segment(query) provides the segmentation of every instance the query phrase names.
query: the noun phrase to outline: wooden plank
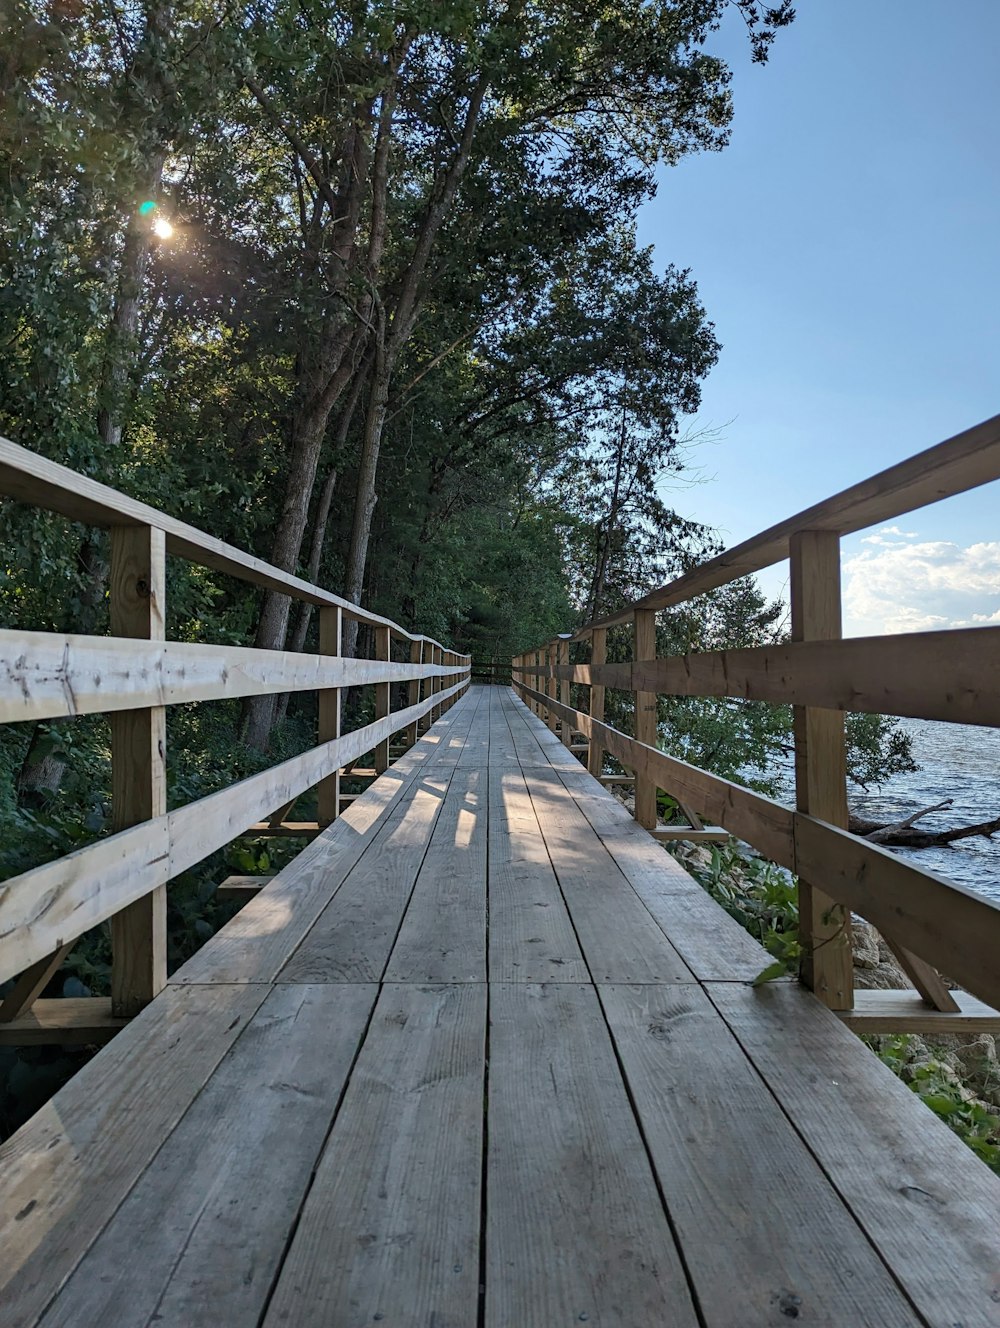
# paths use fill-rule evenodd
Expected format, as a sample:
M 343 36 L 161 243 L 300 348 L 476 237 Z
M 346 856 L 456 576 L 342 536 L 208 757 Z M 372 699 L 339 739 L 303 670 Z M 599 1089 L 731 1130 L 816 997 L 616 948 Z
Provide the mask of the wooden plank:
M 319 690 L 318 698 L 317 740 L 320 745 L 341 737 L 341 713 L 342 691 L 338 688 Z M 319 646 L 322 654 L 334 658 L 341 657 L 343 620 L 340 608 L 320 608 L 319 613 Z M 340 815 L 340 773 L 338 767 L 317 784 L 317 820 L 320 825 L 327 826 Z
M 129 1328 L 153 1322 L 160 1328 L 199 1328 L 256 1323 L 265 1304 L 377 995 L 376 986 L 327 987 L 296 986 L 273 989 L 77 1269 L 42 1322 L 42 1328 Z
M 128 1018 L 113 1015 L 110 998 L 87 997 L 83 998 L 37 998 L 25 1012 L 0 1024 L 0 1045 L 20 1046 L 47 1045 L 87 1046 L 105 1044 L 130 1023 Z
M 539 1328 L 583 1322 L 627 1326 L 669 1324 L 673 1328 L 693 1328 L 699 1322 L 594 990 L 588 986 L 491 983 L 486 1230 L 487 1262 L 485 1317 L 486 1328 Z
M 986 898 L 908 862 L 885 849 L 809 817 L 797 814 L 795 825 L 796 852 L 802 875 L 822 881 L 830 895 L 938 970 L 993 1007 L 1000 1007 L 1000 970 L 996 964 L 1000 946 L 1000 906 Z
M 842 1022 L 858 1034 L 900 1033 L 933 1034 L 1000 1032 L 1000 1012 L 966 993 L 957 990 L 950 993 L 955 1000 L 956 1010 L 952 1012 L 930 1009 L 917 992 L 910 990 L 856 990 L 854 1009 L 837 1013 Z
M 616 799 L 607 794 L 586 775 L 560 772 L 561 779 L 640 899 L 698 980 L 750 982 L 773 962 L 770 955 L 696 883 L 689 873 L 640 828 Z
M 474 707 L 457 707 L 443 724 L 419 743 L 348 808 L 329 829 L 302 851 L 271 883 L 169 979 L 174 983 L 272 982 L 365 851 L 385 829 L 395 806 L 415 791 L 415 782 L 420 773 L 447 766 L 453 759 L 449 743 L 458 743 Z
M 483 985 L 463 984 L 451 987 L 385 986 L 279 1277 L 262 1327 L 328 1328 L 335 1323 L 435 1324 L 445 1328 L 476 1328 L 479 1293 L 479 1247 L 486 1017 L 486 991 Z
M 653 692 L 638 689 L 634 693 L 634 710 L 633 735 L 636 741 L 654 749 L 658 747 L 657 695 Z M 657 825 L 657 785 L 648 767 L 636 768 L 634 815 L 637 822 L 649 831 Z M 656 654 L 656 613 L 643 611 L 635 613 L 633 655 L 635 660 L 652 659 Z
M 237 901 L 241 906 L 245 904 L 275 879 L 275 874 L 270 875 L 232 875 L 223 880 L 216 889 L 214 897 L 218 900 L 226 902 Z
M 837 1017 L 797 984 L 770 984 L 755 990 L 727 984 L 706 988 L 745 1051 L 910 1299 L 928 1323 L 969 1328 L 997 1328 L 1000 1281 L 1000 1248 L 995 1219 L 1000 1208 L 1000 1180 L 876 1057 L 868 1053 Z
M 600 667 L 606 663 L 606 643 L 607 633 L 605 629 L 596 629 L 591 636 L 591 652 L 590 667 Z M 603 685 L 595 684 L 590 687 L 589 714 L 599 722 L 604 722 L 605 712 L 605 689 Z M 604 751 L 598 741 L 589 742 L 587 767 L 591 775 L 599 777 L 603 771 Z
M 388 718 L 390 714 L 390 687 L 388 683 L 378 683 L 375 687 L 375 720 L 379 721 Z M 389 746 L 391 734 L 387 733 L 375 746 L 373 763 L 377 773 L 382 774 L 389 766 Z M 391 659 L 391 638 L 387 628 L 377 627 L 374 634 L 376 658 L 387 661 Z
M 240 579 L 319 606 L 340 607 L 346 616 L 374 626 L 388 626 L 399 639 L 414 640 L 414 636 L 396 624 L 278 568 L 158 510 L 0 437 L 0 492 L 23 503 L 60 513 L 74 521 L 103 527 L 148 526 L 165 533 L 167 552 Z
M 921 1322 L 702 989 L 695 987 L 601 987 L 600 996 L 705 1325 L 780 1324 L 792 1319 L 829 1328 L 921 1328 Z
M 397 721 L 409 722 L 413 715 L 408 710 L 312 750 L 210 796 L 67 855 L 53 863 L 27 871 L 0 886 L 0 981 L 10 977 L 188 868 L 235 838 L 259 817 L 362 754 Z
M 561 637 L 557 643 L 557 664 L 564 669 L 569 666 L 569 640 Z M 563 705 L 569 707 L 571 701 L 569 679 L 559 682 L 558 687 L 559 698 Z M 563 725 L 561 733 L 561 740 L 567 749 L 571 749 L 572 732 L 569 726 Z
M 464 675 L 438 666 L 348 658 L 212 644 L 138 640 L 122 636 L 82 636 L 0 629 L 0 676 L 6 684 L 0 697 L 0 722 L 21 722 L 131 709 L 145 706 L 185 704 L 201 701 L 392 682 Z
M 318 821 L 308 822 L 282 822 L 262 821 L 249 826 L 241 832 L 239 837 L 268 838 L 315 838 L 325 828 Z
M 412 706 L 418 704 L 421 698 L 421 679 L 414 676 L 408 684 L 407 694 L 408 704 Z M 414 641 L 410 643 L 410 665 L 418 668 L 422 664 L 423 654 L 423 642 Z M 414 745 L 418 739 L 418 725 L 415 720 L 406 730 L 405 742 L 407 747 Z
M 520 769 L 491 767 L 489 779 L 489 972 L 491 980 L 531 982 L 586 982 L 589 976 L 534 813 L 533 805 Z
M 655 840 L 662 842 L 684 841 L 691 842 L 727 842 L 731 837 L 728 831 L 720 827 L 707 827 L 693 828 L 689 826 L 667 826 L 658 828 L 650 832 Z
M 856 712 L 881 713 L 980 725 L 1000 725 L 1000 627 L 976 628 L 864 638 L 798 641 L 754 648 L 689 654 L 632 665 L 632 681 L 660 694 L 735 697 Z M 594 676 L 604 677 L 608 669 L 594 669 Z
M 166 712 L 162 705 L 111 714 L 112 830 L 118 832 L 166 815 Z M 111 916 L 112 969 L 111 990 L 113 1014 L 122 1017 L 133 1016 L 165 987 L 167 975 L 166 884 L 160 883 Z M 116 635 L 162 641 L 166 603 L 166 556 L 163 532 L 149 527 L 113 526 L 111 533 L 110 594 L 111 629 Z
M 830 1009 L 850 1009 L 853 998 L 853 964 L 850 913 L 820 888 L 820 881 L 798 874 L 799 936 L 802 947 L 801 978 Z M 797 810 L 845 828 L 848 824 L 845 721 L 841 713 L 826 709 L 797 706 L 793 709 Z M 793 640 L 835 640 L 841 636 L 841 578 L 839 536 L 835 531 L 800 530 L 791 536 L 791 621 Z
M 486 771 L 475 767 L 463 768 L 460 761 L 450 784 L 386 970 L 386 982 L 482 982 L 486 980 L 487 800 L 488 793 Z
M 926 1004 L 941 1012 L 957 1013 L 959 1008 L 956 1000 L 936 970 L 920 958 L 896 943 L 889 937 L 883 937 L 906 976 L 921 996 Z
M 17 977 L 13 987 L 0 1003 L 0 1025 L 8 1024 L 24 1015 L 58 971 L 73 946 L 72 942 L 58 948 L 52 953 L 39 961 Z
M 800 530 L 832 531 L 844 535 L 896 518 L 917 509 L 1000 478 L 1000 414 L 852 486 L 779 523 L 641 598 L 635 604 L 587 625 L 576 634 L 580 640 L 594 627 L 606 627 L 630 621 L 634 609 L 658 609 L 678 604 L 787 558 L 791 535 Z
M 614 758 L 638 771 L 642 769 L 658 784 L 697 808 L 702 817 L 729 830 L 731 834 L 753 845 L 763 856 L 786 867 L 795 868 L 792 835 L 793 812 L 774 801 L 642 744 L 608 725 L 600 724 L 581 712 L 568 711 L 566 717 L 577 724 L 593 742 L 596 737 Z
M 342 884 L 279 973 L 276 981 L 288 983 L 343 982 L 380 982 L 448 789 L 447 771 L 436 777 L 432 769 L 415 781 L 409 793 L 388 816 L 382 830 Z
M 259 986 L 165 991 L 0 1148 L 0 1291 L 4 1328 L 30 1328 L 120 1206 L 139 1177 L 261 1003 L 267 991 Z
M 555 772 L 527 766 L 523 772 L 540 828 L 591 975 L 595 981 L 648 982 L 694 982 L 692 974 L 654 920 Z

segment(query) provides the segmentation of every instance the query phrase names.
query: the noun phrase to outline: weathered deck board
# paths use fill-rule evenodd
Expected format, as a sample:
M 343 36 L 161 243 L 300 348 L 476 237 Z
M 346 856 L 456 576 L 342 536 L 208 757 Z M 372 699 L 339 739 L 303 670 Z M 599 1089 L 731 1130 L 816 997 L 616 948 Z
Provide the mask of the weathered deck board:
M 263 1309 L 379 989 L 375 986 L 299 986 L 274 988 L 134 1189 L 90 1251 L 52 1312 L 43 1319 L 44 1328 L 126 1328 L 152 1321 L 160 1328 L 204 1328 L 255 1322 Z M 303 1056 L 302 1047 L 321 1045 L 323 1055 Z
M 667 1324 L 674 1328 L 694 1328 L 698 1320 L 641 1137 L 630 1107 L 596 994 L 591 986 L 495 984 L 491 985 L 488 1125 L 486 1325 L 490 1328 L 539 1328 L 585 1322 L 620 1328 Z
M 867 1053 L 840 1020 L 797 985 L 750 989 L 714 983 L 706 990 L 743 1048 L 871 1240 L 929 1323 L 966 1328 L 995 1328 L 1000 1322 L 1000 1180 L 875 1057 Z
M 478 983 L 443 987 L 387 985 L 383 990 L 332 1135 L 321 1160 L 271 1301 L 264 1327 L 328 1328 L 375 1323 L 440 1325 L 444 1328 L 475 1328 L 477 1320 L 483 1089 L 485 1064 L 486 988 Z
M 776 1328 L 794 1320 L 828 1328 L 1000 1328 L 1000 1183 L 839 1021 L 793 983 L 749 987 L 767 957 L 508 690 L 474 689 L 182 969 L 166 991 L 0 1151 L 0 1325 L 4 1328 L 208 1328 L 359 1328 L 363 1324 L 555 1328 L 583 1323 L 628 1328 Z
M 535 982 L 586 982 L 589 975 L 541 833 L 521 770 L 499 767 L 490 770 L 489 799 L 489 968 L 491 980 Z
M 680 984 L 673 987 L 602 987 L 600 994 L 707 1328 L 744 1324 L 783 1328 L 792 1317 L 819 1328 L 912 1328 L 920 1322 L 885 1268 L 701 988 Z M 710 1231 L 725 1233 L 724 1239 L 703 1238 Z
M 486 972 L 487 770 L 481 767 L 465 766 L 458 762 L 386 970 L 387 982 L 485 982 Z

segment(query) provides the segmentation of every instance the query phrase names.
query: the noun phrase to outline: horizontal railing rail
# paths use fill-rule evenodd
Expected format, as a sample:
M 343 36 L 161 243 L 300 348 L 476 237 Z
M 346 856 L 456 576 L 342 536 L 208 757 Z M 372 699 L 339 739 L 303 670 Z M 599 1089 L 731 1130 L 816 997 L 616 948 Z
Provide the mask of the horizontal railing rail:
M 280 828 L 298 797 L 316 789 L 318 812 L 315 833 L 340 815 L 340 773 L 371 751 L 376 775 L 388 769 L 393 734 L 410 746 L 469 686 L 471 659 L 281 570 L 135 500 L 0 438 L 0 495 L 111 531 L 110 636 L 74 635 L 0 628 L 0 722 L 50 721 L 97 713 L 109 714 L 112 734 L 112 833 L 47 865 L 34 868 L 0 884 L 0 981 L 17 977 L 14 990 L 0 1003 L 0 1025 L 22 1019 L 75 941 L 98 923 L 112 921 L 112 1015 L 132 1015 L 166 983 L 166 887 L 169 882 L 265 819 Z M 209 796 L 170 811 L 166 804 L 166 711 L 172 705 L 314 691 L 319 698 L 317 746 Z M 319 653 L 302 653 L 165 640 L 166 555 L 170 553 L 318 607 Z M 375 721 L 343 733 L 340 701 L 344 688 L 374 686 Z M 342 656 L 342 622 L 349 617 L 370 627 L 376 659 Z M 406 687 L 406 707 L 392 710 L 393 688 Z M 405 642 L 406 659 L 393 659 L 393 642 Z M 53 1040 L 58 1041 L 58 1021 L 51 1021 Z
M 584 736 L 590 773 L 601 776 L 605 752 L 634 774 L 636 819 L 659 838 L 682 838 L 685 832 L 657 825 L 656 790 L 670 793 L 688 816 L 693 839 L 732 834 L 798 875 L 804 979 L 833 1008 L 849 1010 L 854 1000 L 850 913 L 864 917 L 880 930 L 925 1002 L 944 1012 L 958 1010 L 938 970 L 992 1006 L 1000 1008 L 1000 910 L 997 904 L 847 831 L 845 711 L 876 713 L 1000 727 L 1000 628 L 987 627 L 849 639 L 841 639 L 840 537 L 1000 478 L 1000 415 L 784 521 L 626 607 L 514 658 L 515 690 L 571 747 L 574 731 Z M 671 756 L 658 748 L 656 703 L 658 695 L 732 698 L 793 705 L 796 784 L 795 810 Z M 655 645 L 655 614 L 784 559 L 790 558 L 793 639 L 785 644 L 657 657 Z M 604 723 L 606 689 L 632 693 L 635 732 L 629 735 Z M 622 663 L 606 663 L 607 629 L 627 623 L 633 624 L 633 659 Z M 588 689 L 587 711 L 570 706 L 570 687 Z M 570 661 L 580 643 L 590 643 L 590 661 Z

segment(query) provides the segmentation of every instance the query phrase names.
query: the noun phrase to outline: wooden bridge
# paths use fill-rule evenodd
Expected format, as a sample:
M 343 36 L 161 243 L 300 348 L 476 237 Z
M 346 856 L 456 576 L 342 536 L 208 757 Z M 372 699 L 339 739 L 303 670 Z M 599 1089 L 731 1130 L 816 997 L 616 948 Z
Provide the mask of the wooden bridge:
M 3 721 L 110 711 L 115 720 L 116 834 L 0 886 L 0 978 L 16 978 L 0 1009 L 4 1040 L 108 1041 L 108 1045 L 0 1150 L 0 1325 L 6 1328 L 277 1326 L 751 1328 L 798 1322 L 835 1328 L 985 1328 L 1000 1325 L 1000 1181 L 855 1037 L 854 1028 L 992 1028 L 1000 998 L 1000 908 L 848 834 L 835 820 L 843 765 L 836 737 L 845 706 L 996 724 L 997 629 L 908 636 L 903 670 L 891 642 L 839 643 L 832 583 L 838 535 L 1000 474 L 1000 421 L 994 420 L 814 510 L 632 608 L 633 660 L 607 663 L 608 621 L 517 658 L 514 688 L 468 685 L 469 661 L 11 444 L 0 443 L 0 491 L 112 530 L 112 639 L 0 631 Z M 167 810 L 163 796 L 164 710 L 176 702 L 294 690 L 320 692 L 317 747 L 191 806 Z M 791 699 L 798 710 L 799 807 L 792 811 L 659 752 L 651 696 L 694 691 Z M 716 835 L 722 827 L 802 872 L 806 980 L 751 985 L 771 959 L 663 850 L 658 837 Z M 164 558 L 168 550 L 318 605 L 321 654 L 295 655 L 163 641 Z M 166 882 L 239 834 L 287 831 L 295 798 L 318 786 L 320 808 L 306 848 L 180 969 L 168 976 L 162 939 Z M 791 552 L 795 643 L 781 648 L 657 659 L 654 611 Z M 857 1006 L 844 958 L 852 909 L 883 927 L 917 986 L 886 1007 Z M 117 955 L 112 1000 L 38 1000 L 73 939 L 111 919 Z M 340 693 L 347 686 L 375 688 L 374 722 L 341 733 Z M 377 659 L 341 659 L 338 633 L 345 613 L 369 623 Z M 603 751 L 634 773 L 636 818 L 607 790 Z M 604 723 L 605 687 L 635 693 L 633 735 Z M 686 828 L 657 825 L 656 789 L 670 789 L 690 812 Z M 342 804 L 338 778 L 368 759 L 373 778 L 364 794 Z M 968 989 L 954 1000 L 938 968 Z

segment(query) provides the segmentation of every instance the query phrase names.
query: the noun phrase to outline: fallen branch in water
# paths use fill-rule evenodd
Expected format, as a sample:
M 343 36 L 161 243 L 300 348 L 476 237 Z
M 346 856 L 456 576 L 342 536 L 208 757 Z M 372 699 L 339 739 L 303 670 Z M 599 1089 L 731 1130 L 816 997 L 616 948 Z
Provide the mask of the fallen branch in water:
M 915 822 L 932 813 L 948 809 L 953 805 L 953 799 L 949 799 L 922 809 L 903 819 L 888 823 L 874 821 L 851 814 L 849 818 L 849 830 L 873 843 L 889 846 L 923 848 L 946 845 L 960 839 L 980 835 L 988 837 L 1000 831 L 1000 817 L 989 821 L 939 832 L 930 832 L 916 827 Z

